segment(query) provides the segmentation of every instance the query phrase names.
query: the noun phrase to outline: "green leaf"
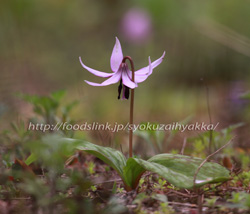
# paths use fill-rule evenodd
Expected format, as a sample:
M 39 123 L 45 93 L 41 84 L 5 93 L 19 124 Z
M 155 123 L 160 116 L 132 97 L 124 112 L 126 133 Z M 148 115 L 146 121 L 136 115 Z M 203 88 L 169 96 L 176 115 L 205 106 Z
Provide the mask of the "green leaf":
M 75 101 L 71 102 L 71 103 L 67 105 L 62 107 L 62 110 L 63 114 L 68 114 L 75 106 L 79 104 L 79 101 Z
M 134 190 L 138 184 L 140 178 L 143 173 L 147 170 L 156 173 L 166 179 L 170 183 L 177 187 L 181 188 L 190 189 L 194 187 L 193 182 L 196 171 L 199 167 L 203 160 L 199 158 L 195 158 L 187 156 L 180 155 L 166 154 L 162 154 L 154 156 L 147 161 L 141 159 L 135 158 L 129 158 L 126 166 L 124 169 L 124 174 L 126 183 Z M 216 163 L 212 162 L 206 162 L 201 168 L 196 178 L 195 187 L 200 187 L 206 184 L 211 183 L 223 182 L 229 179 L 229 171 L 220 165 Z
M 75 148 L 79 150 L 82 150 L 90 154 L 92 154 L 103 161 L 110 166 L 116 170 L 123 180 L 124 180 L 123 171 L 124 166 L 125 168 L 126 163 L 126 159 L 124 155 L 119 151 L 112 148 L 99 146 L 83 140 L 71 139 L 68 138 L 63 140 L 75 143 L 76 143 L 76 147 Z
M 246 124 L 243 122 L 239 122 L 241 123 L 234 124 L 227 127 L 221 130 L 221 131 L 224 135 L 228 135 L 233 131 L 238 128 L 243 126 L 244 125 Z
M 25 160 L 25 164 L 29 166 L 31 164 L 37 160 L 37 156 L 33 153 Z
M 140 164 L 136 161 L 140 159 L 130 158 L 127 161 L 126 166 L 124 168 L 123 173 L 125 178 L 124 178 L 126 183 L 130 188 L 135 189 L 137 186 L 139 182 L 141 176 L 146 170 L 146 168 L 140 165 Z
M 57 101 L 58 102 L 65 96 L 66 92 L 65 90 L 58 90 L 60 91 L 56 91 L 51 93 L 51 97 Z
M 40 115 L 45 116 L 49 116 L 50 114 L 54 114 L 59 105 L 60 100 L 62 99 L 65 94 L 65 91 L 61 90 L 59 91 L 57 91 L 50 94 L 50 96 L 40 96 L 36 95 L 20 94 L 22 93 L 17 94 L 19 97 L 33 105 L 34 111 L 35 112 Z
M 145 162 L 140 163 L 148 170 L 157 173 L 163 177 L 176 187 L 189 189 L 194 187 L 193 182 L 194 176 L 201 163 L 203 162 L 203 159 L 191 157 L 190 156 L 167 154 L 159 154 L 149 159 L 146 164 Z M 195 187 L 200 187 L 206 184 L 211 183 L 223 182 L 229 179 L 229 171 L 225 168 L 217 163 L 211 162 L 206 162 L 200 169 L 198 174 L 196 178 Z M 152 165 L 148 164 L 147 163 L 152 163 Z
M 110 166 L 116 170 L 122 179 L 124 183 L 127 190 L 135 189 L 139 182 L 141 175 L 147 170 L 158 174 L 164 178 L 170 183 L 177 187 L 189 189 L 194 187 L 194 183 L 193 182 L 195 174 L 200 165 L 203 161 L 203 159 L 186 156 L 182 155 L 166 154 L 160 154 L 155 156 L 151 158 L 147 161 L 137 158 L 130 158 L 126 161 L 125 156 L 119 151 L 108 147 L 104 147 L 93 144 L 83 140 L 72 139 L 68 138 L 63 138 L 63 141 L 68 143 L 72 145 L 75 149 L 82 150 L 88 153 L 92 154 L 103 161 Z M 206 162 L 200 169 L 198 173 L 196 178 L 195 187 L 201 187 L 206 184 L 227 181 L 229 178 L 229 171 L 220 165 L 216 163 L 212 162 Z
M 112 194 L 116 194 L 117 190 L 117 184 L 115 180 L 112 188 Z

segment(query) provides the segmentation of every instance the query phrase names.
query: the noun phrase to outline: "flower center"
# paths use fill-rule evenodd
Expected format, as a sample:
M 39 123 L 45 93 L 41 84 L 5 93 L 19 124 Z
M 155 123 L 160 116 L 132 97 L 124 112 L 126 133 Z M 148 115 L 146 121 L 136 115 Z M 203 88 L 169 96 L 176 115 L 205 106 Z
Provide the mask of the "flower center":
M 129 87 L 125 86 L 122 82 L 122 78 L 121 78 L 118 88 L 118 99 L 120 99 L 121 93 L 123 90 L 123 94 L 122 98 L 127 99 L 129 99 L 130 89 Z M 123 72 L 128 72 L 128 66 L 127 64 L 123 62 L 122 64 L 121 62 L 120 68 L 122 71 Z
M 118 87 L 118 99 L 120 99 L 120 95 L 122 90 L 122 80 L 121 78 L 120 83 Z
M 120 99 L 120 96 L 123 89 L 123 97 L 121 98 L 129 99 L 130 92 L 130 88 L 122 84 L 122 80 L 121 78 L 120 83 L 118 87 L 118 99 Z
M 130 92 L 128 87 L 126 85 L 124 89 L 125 89 L 124 95 L 125 97 L 125 99 L 129 99 L 129 96 Z

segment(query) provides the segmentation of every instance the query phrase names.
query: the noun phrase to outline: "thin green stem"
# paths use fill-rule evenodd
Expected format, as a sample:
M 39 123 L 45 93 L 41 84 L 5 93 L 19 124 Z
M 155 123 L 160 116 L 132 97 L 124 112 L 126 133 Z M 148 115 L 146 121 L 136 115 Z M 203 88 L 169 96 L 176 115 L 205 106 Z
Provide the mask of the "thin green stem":
M 130 124 L 133 125 L 133 120 L 134 104 L 134 89 L 131 89 L 131 93 L 130 108 Z M 132 157 L 133 155 L 133 129 L 130 129 L 129 132 L 129 157 Z M 124 57 L 122 62 L 124 63 L 127 60 L 125 59 L 129 60 L 131 66 L 132 76 L 132 80 L 134 83 L 134 72 L 135 72 L 134 68 L 134 64 L 132 58 L 130 56 L 126 56 Z

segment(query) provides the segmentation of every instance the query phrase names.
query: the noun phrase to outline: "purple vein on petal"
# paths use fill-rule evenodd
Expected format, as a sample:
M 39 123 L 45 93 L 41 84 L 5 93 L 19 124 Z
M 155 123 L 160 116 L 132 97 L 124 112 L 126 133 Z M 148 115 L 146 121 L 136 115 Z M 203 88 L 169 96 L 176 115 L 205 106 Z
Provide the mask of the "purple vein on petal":
M 81 57 L 79 57 L 79 60 L 83 68 L 84 68 L 90 72 L 91 73 L 97 76 L 105 78 L 110 77 L 114 74 L 112 73 L 107 73 L 96 70 L 89 67 L 84 64 L 83 63 L 81 59 Z

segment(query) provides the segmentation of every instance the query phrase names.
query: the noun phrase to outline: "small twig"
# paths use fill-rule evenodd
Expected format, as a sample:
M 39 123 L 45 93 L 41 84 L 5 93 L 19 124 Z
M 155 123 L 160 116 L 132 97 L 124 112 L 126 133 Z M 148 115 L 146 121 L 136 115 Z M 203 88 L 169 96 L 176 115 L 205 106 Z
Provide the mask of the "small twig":
M 183 197 L 191 198 L 195 198 L 198 196 L 196 195 L 191 195 L 190 193 L 186 194 L 181 192 L 179 192 L 175 190 L 171 190 L 166 194 L 170 195 L 171 193 L 175 193 L 173 194 L 179 195 Z
M 96 194 L 104 203 L 107 203 L 108 202 L 107 198 L 102 197 L 98 191 Z
M 206 92 L 207 105 L 209 120 L 210 124 L 212 124 L 211 111 L 210 112 L 209 97 L 209 89 L 206 83 L 205 82 Z M 212 128 L 209 132 L 209 149 L 208 153 L 211 153 L 212 149 L 212 141 L 213 135 L 213 131 Z
M 101 181 L 97 181 L 95 182 L 94 180 L 93 184 L 95 185 L 100 184 L 112 183 L 116 182 L 120 182 L 123 180 L 121 179 L 114 179 L 114 180 Z
M 185 136 L 182 147 L 180 154 L 183 155 L 184 153 L 184 151 L 186 146 L 187 140 Z
M 191 192 L 187 189 L 184 189 L 189 195 L 190 193 Z
M 43 179 L 45 176 L 45 174 L 44 169 L 45 168 L 41 167 Z
M 221 186 L 227 182 L 229 181 L 225 181 L 219 184 L 214 187 L 216 189 L 220 186 Z M 205 190 L 200 193 L 203 194 L 209 191 L 211 191 L 211 189 L 207 189 L 209 190 Z
M 13 198 L 9 200 L 31 200 L 31 197 L 26 197 L 28 198 Z
M 207 157 L 200 165 L 196 171 L 194 176 L 193 183 L 195 189 L 195 183 L 197 175 L 201 168 L 212 156 L 216 154 L 220 151 L 226 147 L 231 143 L 234 138 L 232 138 L 229 142 L 224 145 L 213 153 L 208 156 Z
M 202 214 L 203 205 L 204 195 L 200 193 L 199 189 L 198 191 L 198 200 L 197 204 L 198 208 L 197 206 L 198 210 L 198 214 Z
M 125 154 L 123 152 L 122 145 L 120 143 L 120 148 L 122 153 Z
M 195 208 L 198 206 L 195 204 L 184 203 L 178 202 L 168 202 L 169 205 L 175 205 L 188 207 Z

